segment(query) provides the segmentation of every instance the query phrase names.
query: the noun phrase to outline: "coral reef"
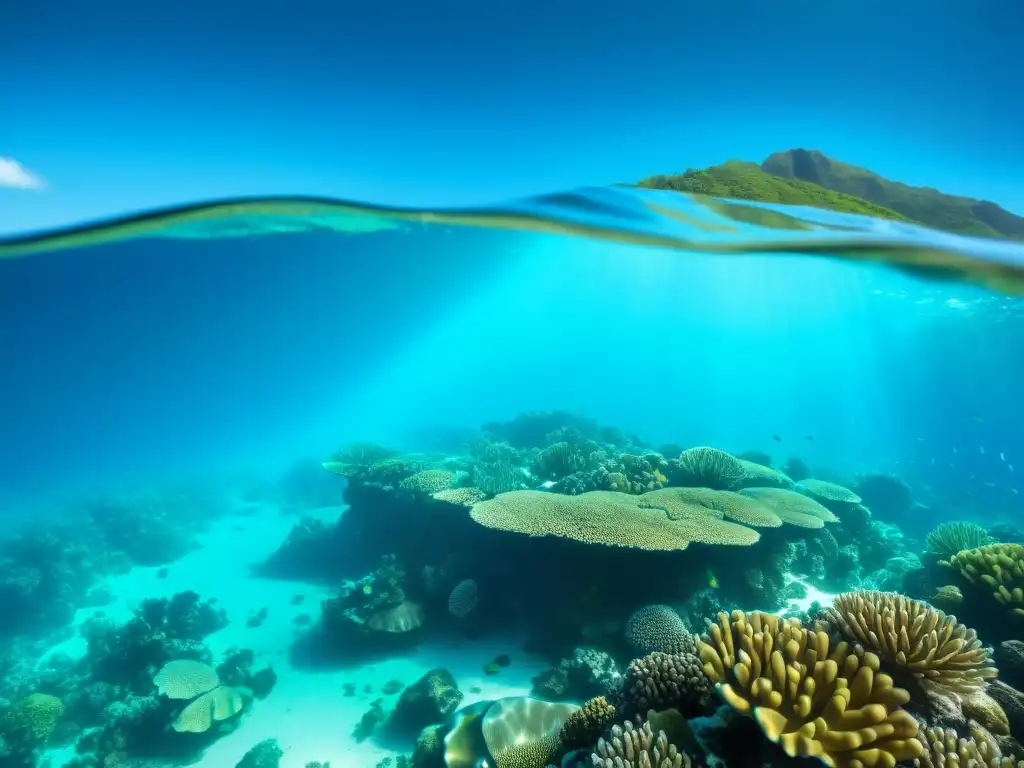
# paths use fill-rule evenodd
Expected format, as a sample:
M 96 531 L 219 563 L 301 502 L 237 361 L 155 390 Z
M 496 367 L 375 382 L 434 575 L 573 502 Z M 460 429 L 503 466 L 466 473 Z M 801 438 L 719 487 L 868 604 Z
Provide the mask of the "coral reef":
M 563 748 L 569 750 L 586 747 L 595 743 L 598 739 L 611 724 L 616 715 L 616 708 L 608 702 L 605 697 L 599 696 L 586 701 L 581 708 L 571 713 L 562 727 L 559 736 Z
M 241 760 L 236 764 L 235 768 L 277 768 L 280 760 L 284 753 L 281 749 L 276 739 L 267 739 L 258 743 L 244 754 Z
M 387 720 L 388 727 L 401 732 L 415 733 L 428 726 L 441 723 L 457 709 L 463 698 L 463 694 L 459 689 L 455 679 L 447 669 L 437 668 L 427 672 L 418 680 L 403 690 Z
M 827 633 L 808 630 L 795 620 L 783 621 L 769 614 L 733 612 L 731 616 L 721 613 L 699 646 L 705 673 L 714 684 L 725 702 L 737 712 L 755 718 L 768 740 L 779 744 L 788 756 L 815 756 L 830 766 L 863 765 L 888 765 L 920 756 L 924 749 L 916 737 L 919 723 L 901 707 L 910 700 L 910 693 L 895 686 L 890 676 L 880 673 L 880 659 L 869 651 L 859 655 L 844 642 L 831 646 Z
M 703 710 L 708 702 L 711 689 L 698 653 L 696 642 L 691 640 L 691 649 L 677 653 L 665 653 L 655 652 L 631 662 L 627 670 L 622 696 L 622 706 L 626 711 L 644 714 L 651 710 L 659 711 L 674 708 L 687 715 L 693 715 Z
M 981 690 L 983 681 L 994 678 L 997 672 L 985 648 L 974 631 L 957 622 L 955 616 L 949 616 L 927 604 L 893 593 L 862 591 L 836 596 L 833 608 L 827 612 L 828 620 L 841 634 L 879 656 L 888 663 L 904 669 L 920 681 L 951 692 L 968 694 Z
M 694 651 L 695 645 L 686 625 L 675 609 L 665 605 L 649 605 L 639 609 L 630 616 L 625 625 L 624 636 L 628 644 L 642 655 L 657 651 L 668 653 L 680 653 Z
M 593 766 L 597 768 L 690 768 L 692 761 L 688 754 L 680 751 L 676 745 L 669 742 L 663 730 L 655 734 L 649 722 L 645 722 L 641 727 L 635 729 L 631 721 L 627 721 L 621 726 L 613 726 L 608 741 L 601 737 L 591 758 Z
M 993 539 L 985 528 L 974 523 L 961 521 L 949 521 L 940 524 L 926 535 L 926 551 L 942 560 L 948 560 L 963 550 L 969 550 L 993 543 Z

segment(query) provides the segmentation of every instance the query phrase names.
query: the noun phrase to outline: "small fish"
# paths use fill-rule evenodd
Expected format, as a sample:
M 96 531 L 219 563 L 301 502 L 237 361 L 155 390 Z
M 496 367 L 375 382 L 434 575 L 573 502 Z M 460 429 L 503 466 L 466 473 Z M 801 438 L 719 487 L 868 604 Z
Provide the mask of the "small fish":
M 979 450 L 981 454 L 985 454 L 985 451 L 984 446 L 979 446 Z
M 771 436 L 774 441 L 782 443 L 782 440 L 780 436 L 776 434 L 774 434 Z
M 705 575 L 708 586 L 712 589 L 717 589 L 719 585 L 718 581 L 711 569 L 706 569 Z
M 982 484 L 987 487 L 993 488 L 996 486 L 995 482 L 987 481 Z
M 922 437 L 918 437 L 915 439 L 919 442 L 925 442 L 925 439 Z
M 1007 466 L 1009 470 L 1009 471 L 1014 472 L 1014 469 L 1012 464 L 1008 464 Z
M 985 423 L 985 417 L 976 414 L 971 417 L 973 421 L 977 422 L 978 423 Z
M 804 438 L 805 440 L 812 441 L 814 440 L 814 437 L 810 435 L 805 435 Z
M 1008 489 L 1015 495 L 1019 495 L 1018 489 L 1013 488 Z
M 1003 452 L 1000 452 L 999 456 L 1001 461 L 1005 463 L 1006 461 L 1005 456 Z

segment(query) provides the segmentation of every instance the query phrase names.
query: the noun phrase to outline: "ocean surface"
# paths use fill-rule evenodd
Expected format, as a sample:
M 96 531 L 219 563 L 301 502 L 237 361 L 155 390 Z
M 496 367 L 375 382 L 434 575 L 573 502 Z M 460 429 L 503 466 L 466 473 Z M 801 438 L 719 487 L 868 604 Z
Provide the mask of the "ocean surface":
M 1021 496 L 1024 359 L 1024 246 L 827 211 L 614 187 L 585 189 L 480 209 L 423 211 L 305 198 L 218 201 L 132 215 L 69 229 L 0 238 L 0 768 L 315 767 L 532 768 L 614 758 L 612 723 L 647 723 L 698 764 L 743 762 L 705 732 L 739 727 L 763 764 L 800 754 L 844 765 L 854 747 L 784 738 L 804 722 L 786 705 L 784 730 L 736 705 L 722 686 L 744 687 L 743 660 L 712 664 L 716 615 L 741 634 L 758 610 L 831 634 L 912 690 L 882 713 L 910 712 L 901 746 L 874 735 L 882 752 L 907 765 L 961 738 L 997 767 L 1024 761 L 1024 674 L 1024 524 Z M 877 637 L 920 611 L 963 620 L 950 634 L 971 660 L 909 664 Z M 652 654 L 668 654 L 693 673 L 659 698 L 650 693 Z M 924 681 L 965 675 L 951 696 L 960 718 L 937 714 L 933 688 L 906 683 L 907 669 Z M 573 710 L 598 696 L 583 736 L 564 727 Z M 887 616 L 862 637 L 842 617 Z M 651 712 L 675 711 L 690 725 L 674 730 Z M 970 703 L 980 695 L 995 700 L 1003 715 Z

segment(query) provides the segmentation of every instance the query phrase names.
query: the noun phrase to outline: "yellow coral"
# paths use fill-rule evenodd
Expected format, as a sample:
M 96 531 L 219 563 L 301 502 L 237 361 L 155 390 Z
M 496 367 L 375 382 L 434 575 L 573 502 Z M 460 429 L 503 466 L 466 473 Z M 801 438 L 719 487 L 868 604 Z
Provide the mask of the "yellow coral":
M 429 495 L 451 489 L 455 481 L 455 473 L 446 470 L 436 469 L 428 469 L 416 473 L 400 481 L 399 485 L 402 489 L 417 493 Z
M 158 689 L 158 693 L 173 699 L 192 699 L 220 685 L 220 681 L 216 670 L 209 665 L 195 660 L 187 659 L 170 661 L 155 674 L 153 681 Z
M 246 702 L 252 695 L 251 690 L 241 687 L 220 686 L 203 694 L 188 704 L 181 712 L 172 724 L 174 730 L 179 732 L 200 733 L 207 732 L 213 723 L 229 719 L 242 710 Z
M 498 700 L 488 709 L 481 722 L 483 738 L 489 752 L 494 757 L 498 768 L 544 768 L 561 750 L 560 734 L 569 717 L 581 708 L 573 704 L 547 702 L 525 696 L 515 696 Z
M 699 646 L 705 672 L 724 700 L 737 712 L 754 717 L 768 739 L 780 745 L 789 757 L 814 756 L 833 768 L 893 768 L 898 761 L 919 757 L 924 748 L 916 738 L 918 723 L 901 706 L 911 700 L 908 691 L 895 687 L 890 677 L 879 672 L 879 658 L 870 652 L 859 656 L 843 641 L 831 648 L 828 633 L 808 631 L 796 619 L 782 620 L 771 614 L 734 612 L 730 616 L 722 612 Z
M 1001 705 L 981 688 L 980 690 L 959 694 L 962 710 L 965 716 L 977 722 L 989 733 L 1004 736 L 1010 735 L 1010 725 L 1008 717 Z
M 953 585 L 946 585 L 938 588 L 932 597 L 930 602 L 937 603 L 941 603 L 957 605 L 963 602 L 963 594 L 957 586 Z
M 921 728 L 917 737 L 924 749 L 921 754 L 913 763 L 918 768 L 1015 768 L 1013 759 L 1002 757 L 997 746 L 989 738 L 972 736 L 968 738 L 959 738 L 953 729 L 931 728 Z M 1024 765 L 1024 761 L 1016 764 L 1017 768 Z
M 1024 546 L 1017 544 L 990 544 L 959 552 L 950 557 L 948 563 L 952 567 L 958 569 L 967 580 L 976 585 L 983 583 L 992 590 L 992 596 L 996 601 L 1010 609 L 1013 615 L 1024 618 Z
M 997 672 L 975 631 L 959 624 L 954 616 L 949 616 L 927 604 L 895 593 L 857 591 L 838 595 L 829 614 L 830 620 L 845 637 L 878 654 L 886 661 L 904 668 L 922 681 L 958 693 L 970 693 L 980 690 L 984 680 L 994 678 Z
M 478 488 L 470 487 L 453 488 L 436 492 L 432 494 L 432 498 L 439 501 L 464 506 L 471 506 L 476 503 L 483 500 L 486 496 L 485 492 Z
M 641 507 L 634 496 L 608 491 L 594 491 L 574 496 L 537 491 L 512 491 L 473 505 L 470 516 L 478 523 L 487 527 L 534 536 L 556 536 L 586 543 L 665 551 L 685 549 L 690 543 L 729 545 L 751 545 L 759 539 L 759 534 L 752 529 L 708 516 L 673 520 L 664 509 Z

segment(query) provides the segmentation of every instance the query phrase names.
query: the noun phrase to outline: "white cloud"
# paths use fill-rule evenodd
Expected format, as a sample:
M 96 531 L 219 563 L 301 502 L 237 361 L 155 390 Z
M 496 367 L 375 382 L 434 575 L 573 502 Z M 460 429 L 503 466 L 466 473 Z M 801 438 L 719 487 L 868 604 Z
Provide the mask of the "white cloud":
M 0 156 L 0 187 L 7 187 L 19 189 L 34 190 L 43 189 L 46 185 L 45 180 L 27 169 L 13 158 Z

